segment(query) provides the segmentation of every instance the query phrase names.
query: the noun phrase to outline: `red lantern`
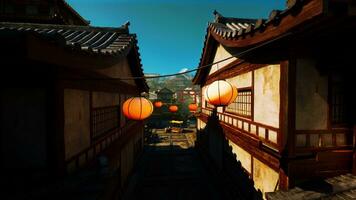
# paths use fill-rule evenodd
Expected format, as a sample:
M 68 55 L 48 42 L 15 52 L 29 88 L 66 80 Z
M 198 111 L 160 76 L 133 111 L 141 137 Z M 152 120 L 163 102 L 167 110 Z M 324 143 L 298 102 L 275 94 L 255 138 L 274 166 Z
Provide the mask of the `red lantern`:
M 196 105 L 198 104 L 191 103 L 191 105 L 190 103 L 188 107 L 191 112 L 193 112 L 197 111 L 198 106 Z
M 172 105 L 169 107 L 169 111 L 172 112 L 177 112 L 178 110 L 178 106 L 174 105 Z
M 238 91 L 237 91 L 236 87 L 235 87 L 228 82 L 224 80 L 219 80 L 214 82 L 208 86 L 207 87 L 205 91 L 205 96 L 208 102 L 213 105 L 216 106 L 226 106 L 230 104 L 236 99 Z
M 163 103 L 160 101 L 156 101 L 154 104 L 155 107 L 158 108 L 162 107 Z
M 126 100 L 123 105 L 123 114 L 128 118 L 134 120 L 143 120 L 150 116 L 152 114 L 153 110 L 153 107 L 152 102 L 143 97 L 133 97 Z

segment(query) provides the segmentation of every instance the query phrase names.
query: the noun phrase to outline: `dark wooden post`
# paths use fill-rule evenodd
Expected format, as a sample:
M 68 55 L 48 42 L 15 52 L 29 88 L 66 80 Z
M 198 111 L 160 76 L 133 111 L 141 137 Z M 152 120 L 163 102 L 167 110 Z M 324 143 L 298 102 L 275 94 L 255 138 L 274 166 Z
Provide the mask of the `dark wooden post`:
M 353 156 L 353 161 L 352 172 L 355 176 L 356 174 L 356 153 L 355 149 L 356 139 L 356 125 L 354 125 L 353 130 L 353 139 L 354 137 L 353 144 L 353 151 L 354 149 Z

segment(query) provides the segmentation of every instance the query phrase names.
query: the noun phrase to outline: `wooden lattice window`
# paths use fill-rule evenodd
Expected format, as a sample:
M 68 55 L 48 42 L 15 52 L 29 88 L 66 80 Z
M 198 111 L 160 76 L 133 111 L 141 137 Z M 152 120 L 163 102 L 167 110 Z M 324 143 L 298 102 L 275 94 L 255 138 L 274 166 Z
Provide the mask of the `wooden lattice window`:
M 346 123 L 346 105 L 345 90 L 343 86 L 343 84 L 334 82 L 332 85 L 331 94 L 331 120 L 332 124 L 342 124 Z
M 252 114 L 252 89 L 250 88 L 244 88 L 242 89 L 238 89 L 238 95 L 236 99 L 229 105 L 225 108 L 225 111 L 235 114 L 245 117 L 250 118 Z
M 91 123 L 92 129 L 92 139 L 95 140 L 104 136 L 112 130 L 117 129 L 120 125 L 120 111 L 119 106 L 112 106 L 110 107 L 94 108 L 91 113 L 91 117 L 92 125 Z

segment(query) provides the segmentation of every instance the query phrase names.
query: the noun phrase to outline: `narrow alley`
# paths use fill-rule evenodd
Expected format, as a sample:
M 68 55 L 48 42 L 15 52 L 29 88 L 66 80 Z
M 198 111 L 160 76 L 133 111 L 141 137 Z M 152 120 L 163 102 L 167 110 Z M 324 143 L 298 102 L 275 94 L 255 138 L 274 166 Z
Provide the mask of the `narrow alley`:
M 153 129 L 151 134 L 147 137 L 144 152 L 134 171 L 133 175 L 130 181 L 127 192 L 124 196 L 124 199 L 170 199 L 174 200 L 187 199 L 223 199 L 221 192 L 205 167 L 198 153 L 194 148 L 194 144 L 196 137 L 196 133 L 194 129 L 187 129 L 182 133 L 167 133 L 162 129 Z

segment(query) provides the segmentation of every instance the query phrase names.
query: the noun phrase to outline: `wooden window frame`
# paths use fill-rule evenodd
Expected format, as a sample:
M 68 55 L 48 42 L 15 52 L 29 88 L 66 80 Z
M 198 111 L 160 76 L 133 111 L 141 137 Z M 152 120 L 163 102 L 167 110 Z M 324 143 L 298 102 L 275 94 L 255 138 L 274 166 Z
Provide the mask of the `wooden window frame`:
M 227 110 L 227 106 L 225 107 L 224 108 L 224 112 L 228 113 L 229 114 L 238 116 L 244 118 L 249 119 L 253 119 L 253 117 L 254 109 L 253 111 L 254 105 L 253 107 L 254 101 L 254 96 L 253 98 L 254 94 L 253 87 L 245 87 L 241 88 L 237 88 L 238 92 L 238 96 L 240 93 L 240 92 L 244 92 L 249 91 L 251 96 L 250 97 L 250 115 L 245 115 L 230 111 Z M 236 99 L 237 101 L 237 96 Z
M 113 106 L 108 106 L 104 107 L 92 108 L 90 113 L 91 117 L 90 116 L 91 136 L 91 141 L 92 143 L 104 137 L 112 131 L 116 129 L 120 128 L 120 122 L 121 114 L 120 105 L 115 105 Z M 116 125 L 109 128 L 102 128 L 105 129 L 101 132 L 97 131 L 98 129 L 98 124 L 100 123 L 102 124 L 110 122 L 111 120 L 114 125 L 116 120 Z M 113 116 L 117 115 L 116 119 Z M 97 115 L 96 112 L 100 112 Z M 108 115 L 112 115 L 111 117 Z M 95 132 L 100 132 L 98 133 Z
M 344 118 L 344 122 L 334 122 L 333 117 L 334 119 L 334 111 L 333 113 L 334 105 L 334 87 L 338 85 L 342 88 L 347 86 L 342 82 L 333 81 L 332 78 L 329 78 L 329 87 L 328 92 L 329 116 L 329 127 L 332 128 L 348 127 L 347 116 L 348 118 L 347 112 L 347 99 L 346 101 L 347 95 L 347 90 L 344 88 L 344 94 L 343 107 L 346 107 L 344 110 L 345 113 L 343 114 L 345 119 Z

